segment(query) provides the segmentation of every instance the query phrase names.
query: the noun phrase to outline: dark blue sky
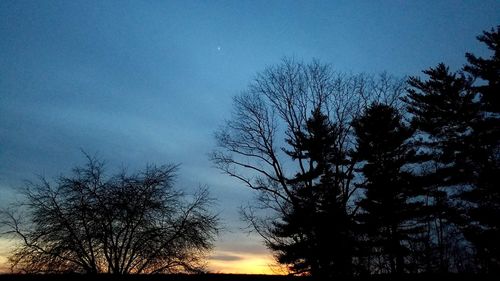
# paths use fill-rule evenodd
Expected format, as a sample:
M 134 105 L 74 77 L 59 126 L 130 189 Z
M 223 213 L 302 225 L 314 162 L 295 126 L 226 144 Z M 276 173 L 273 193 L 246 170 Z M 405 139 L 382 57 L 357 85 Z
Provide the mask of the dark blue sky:
M 69 171 L 71 167 L 84 161 L 80 148 L 106 159 L 110 168 L 124 166 L 134 171 L 148 163 L 182 163 L 178 181 L 179 186 L 188 190 L 200 184 L 207 184 L 219 202 L 217 209 L 221 214 L 228 232 L 220 237 L 216 253 L 220 260 L 233 260 L 233 256 L 265 253 L 255 238 L 245 236 L 238 221 L 237 207 L 251 198 L 251 192 L 212 168 L 207 155 L 214 145 L 213 132 L 231 113 L 231 97 L 243 90 L 255 74 L 286 56 L 308 61 L 314 57 L 331 64 L 339 71 L 376 73 L 385 71 L 398 76 L 419 74 L 422 70 L 444 61 L 455 70 L 465 64 L 464 53 L 468 51 L 483 55 L 488 53 L 475 38 L 481 31 L 500 24 L 500 1 L 244 1 L 13 1 L 1 0 L 0 9 L 0 205 L 6 205 L 26 179 L 34 179 L 37 174 L 50 178 Z

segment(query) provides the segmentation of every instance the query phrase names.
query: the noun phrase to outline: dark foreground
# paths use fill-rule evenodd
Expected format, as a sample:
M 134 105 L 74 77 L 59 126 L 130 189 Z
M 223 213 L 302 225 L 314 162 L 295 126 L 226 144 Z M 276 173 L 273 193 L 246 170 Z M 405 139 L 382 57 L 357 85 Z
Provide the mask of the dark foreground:
M 81 280 L 100 280 L 104 281 L 113 280 L 148 281 L 248 281 L 252 280 L 261 281 L 310 281 L 317 280 L 310 277 L 300 277 L 276 275 L 252 275 L 230 274 L 202 274 L 186 275 L 182 274 L 168 275 L 137 275 L 119 276 L 103 274 L 97 275 L 67 274 L 39 274 L 35 275 L 25 274 L 0 274 L 0 281 L 6 280 L 23 281 L 33 281 L 64 280 L 76 281 Z M 396 277 L 386 275 L 363 277 L 365 278 L 343 279 L 339 278 L 334 280 L 371 281 L 400 280 L 420 280 L 429 281 L 434 280 L 443 281 L 450 280 L 454 281 L 469 280 L 497 280 L 498 276 L 491 275 L 491 276 L 467 274 L 420 274 L 418 275 L 407 275 Z

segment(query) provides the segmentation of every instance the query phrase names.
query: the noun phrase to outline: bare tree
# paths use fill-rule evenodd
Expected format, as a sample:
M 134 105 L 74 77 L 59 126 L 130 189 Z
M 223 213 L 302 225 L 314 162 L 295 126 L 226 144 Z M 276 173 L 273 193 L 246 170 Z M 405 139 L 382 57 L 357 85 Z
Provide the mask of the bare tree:
M 190 202 L 186 201 L 183 193 L 173 187 L 177 165 L 157 166 L 149 166 L 139 173 L 130 175 L 124 171 L 111 177 L 106 177 L 102 161 L 89 157 L 86 166 L 75 168 L 71 177 L 61 176 L 54 185 L 43 178 L 37 183 L 30 184 L 26 190 L 26 201 L 21 207 L 21 212 L 3 210 L 1 226 L 5 229 L 4 234 L 17 238 L 18 243 L 9 259 L 14 271 L 29 272 L 61 272 L 110 273 L 119 274 L 194 271 L 203 269 L 203 256 L 211 249 L 213 240 L 217 232 L 217 217 L 209 212 L 211 200 L 206 189 L 200 189 Z
M 374 99 L 385 99 L 386 103 L 397 102 L 399 96 L 404 90 L 404 80 L 398 80 L 384 74 L 378 78 L 366 75 L 351 75 L 332 71 L 331 67 L 314 60 L 311 64 L 305 64 L 286 59 L 280 64 L 269 68 L 259 74 L 250 84 L 247 90 L 234 98 L 234 109 L 233 116 L 215 135 L 218 147 L 211 155 L 211 159 L 220 170 L 244 183 L 248 187 L 258 191 L 258 205 L 249 205 L 243 212 L 244 216 L 255 230 L 263 237 L 269 247 L 274 250 L 278 261 L 290 265 L 290 269 L 296 273 L 311 273 L 314 261 L 306 262 L 305 266 L 297 267 L 306 257 L 299 255 L 294 259 L 283 259 L 283 251 L 276 250 L 275 245 L 291 245 L 309 234 L 297 233 L 292 236 L 277 235 L 278 223 L 284 223 L 289 215 L 306 201 L 300 189 L 316 190 L 326 171 L 332 173 L 330 187 L 335 190 L 335 208 L 341 211 L 348 220 L 355 211 L 354 196 L 356 192 L 354 173 L 357 162 L 350 152 L 354 147 L 351 122 Z M 332 142 L 327 149 L 332 152 L 328 159 L 320 159 L 311 156 L 311 147 L 307 148 L 303 145 L 306 140 L 310 142 L 315 138 L 315 132 L 307 125 L 315 122 L 332 129 L 335 135 L 330 137 Z M 333 266 L 349 275 L 353 249 L 348 249 L 349 254 L 344 259 L 344 266 L 339 263 Z M 328 161 L 328 168 L 323 167 L 322 172 L 318 172 L 321 162 Z M 348 231 L 350 229 L 338 229 L 339 232 Z M 348 243 L 344 240 L 337 243 Z M 330 253 L 334 258 L 336 253 Z

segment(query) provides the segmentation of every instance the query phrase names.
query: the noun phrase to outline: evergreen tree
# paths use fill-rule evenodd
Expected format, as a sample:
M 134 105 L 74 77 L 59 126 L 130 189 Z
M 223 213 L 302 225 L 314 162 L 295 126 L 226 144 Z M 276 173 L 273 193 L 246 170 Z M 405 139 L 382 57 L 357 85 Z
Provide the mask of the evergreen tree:
M 417 143 L 422 149 L 422 161 L 427 160 L 432 161 L 438 166 L 436 171 L 437 175 L 433 180 L 439 181 L 439 185 L 450 186 L 470 181 L 471 167 L 467 167 L 469 152 L 466 140 L 471 133 L 473 123 L 478 117 L 478 109 L 474 101 L 475 94 L 472 90 L 472 81 L 462 73 L 450 73 L 448 68 L 444 64 L 440 64 L 436 67 L 422 72 L 430 77 L 426 82 L 417 77 L 411 77 L 409 81 L 410 87 L 408 96 L 404 99 L 407 104 L 407 109 L 413 116 L 412 125 L 420 134 Z
M 404 100 L 407 105 L 407 109 L 412 115 L 412 126 L 417 130 L 415 144 L 418 149 L 418 160 L 420 164 L 420 181 L 424 188 L 426 195 L 428 218 L 428 231 L 424 254 L 425 266 L 425 271 L 438 271 L 461 270 L 457 265 L 460 261 L 454 256 L 454 252 L 464 251 L 460 235 L 457 235 L 454 222 L 458 222 L 458 214 L 462 209 L 455 198 L 465 189 L 470 188 L 474 175 L 474 164 L 472 160 L 473 150 L 470 144 L 474 124 L 479 119 L 479 113 L 472 87 L 472 80 L 463 73 L 451 73 L 444 64 L 440 64 L 436 67 L 422 72 L 428 76 L 428 80 L 423 81 L 417 77 L 410 77 L 409 82 L 411 87 L 408 91 L 408 95 Z
M 498 26 L 489 32 L 483 32 L 483 35 L 477 37 L 478 40 L 486 45 L 493 52 L 493 56 L 490 58 L 484 59 L 486 58 L 477 57 L 471 53 L 467 53 L 466 56 L 468 63 L 464 68 L 466 72 L 470 73 L 473 77 L 478 78 L 486 82 L 486 84 L 480 83 L 481 84 L 474 87 L 481 96 L 481 104 L 483 105 L 482 109 L 485 111 L 492 112 L 500 114 L 500 26 Z
M 302 131 L 296 133 L 295 141 L 287 140 L 294 150 L 285 152 L 295 159 L 299 158 L 310 159 L 310 166 L 306 172 L 298 173 L 288 182 L 293 188 L 295 202 L 289 206 L 281 222 L 275 222 L 273 231 L 274 236 L 283 238 L 268 244 L 277 254 L 280 263 L 291 264 L 293 272 L 308 272 L 314 276 L 324 278 L 336 276 L 351 276 L 352 248 L 351 218 L 346 212 L 340 190 L 338 178 L 346 177 L 332 167 L 337 164 L 349 161 L 337 148 L 338 138 L 338 128 L 318 109 L 312 113 L 312 117 L 306 122 L 306 128 Z
M 473 125 L 473 132 L 470 138 L 469 145 L 473 151 L 471 157 L 474 164 L 474 171 L 472 180 L 473 188 L 463 193 L 461 198 L 466 200 L 468 206 L 464 218 L 463 226 L 466 236 L 476 247 L 481 271 L 489 273 L 500 273 L 500 267 L 500 213 L 500 187 L 497 179 L 500 172 L 500 26 L 490 32 L 484 32 L 482 36 L 478 36 L 478 40 L 486 44 L 493 53 L 491 58 L 479 58 L 470 53 L 466 54 L 468 64 L 463 68 L 477 80 L 473 88 L 477 95 L 481 116 Z
M 413 133 L 412 129 L 403 123 L 401 115 L 392 107 L 382 104 L 374 104 L 367 109 L 364 115 L 354 122 L 354 126 L 357 143 L 357 155 L 359 160 L 364 162 L 361 171 L 366 181 L 358 186 L 365 191 L 365 197 L 358 203 L 363 211 L 359 216 L 359 220 L 367 236 L 370 255 L 377 255 L 384 260 L 383 268 L 388 264 L 391 274 L 402 274 L 405 270 L 405 258 L 408 254 L 408 248 L 404 245 L 419 228 L 414 226 L 414 220 L 421 204 L 413 199 L 418 194 L 412 184 L 412 175 L 404 166 L 408 163 L 415 153 L 408 142 Z

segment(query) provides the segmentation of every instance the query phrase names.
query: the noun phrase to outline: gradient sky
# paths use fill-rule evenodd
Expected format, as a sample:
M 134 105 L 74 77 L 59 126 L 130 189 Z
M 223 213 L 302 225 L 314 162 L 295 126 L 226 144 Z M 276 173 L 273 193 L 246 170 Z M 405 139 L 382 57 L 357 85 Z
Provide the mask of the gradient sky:
M 252 198 L 252 192 L 212 167 L 207 155 L 214 146 L 213 133 L 231 114 L 231 97 L 244 90 L 255 74 L 286 56 L 306 61 L 316 58 L 331 64 L 339 71 L 377 73 L 384 71 L 398 76 L 419 74 L 422 70 L 444 61 L 455 70 L 465 64 L 464 53 L 469 51 L 479 55 L 489 54 L 475 38 L 484 30 L 500 24 L 500 1 L 421 1 L 304 1 L 16 1 L 0 0 L 0 207 L 5 206 L 14 199 L 24 180 L 35 179 L 37 174 L 51 178 L 70 171 L 71 167 L 85 162 L 81 149 L 105 159 L 109 168 L 126 166 L 131 171 L 144 167 L 148 163 L 181 163 L 177 185 L 189 191 L 201 184 L 209 185 L 212 195 L 219 200 L 215 210 L 220 213 L 225 228 L 218 240 L 210 264 L 211 270 L 222 272 L 269 272 L 270 256 L 257 237 L 241 229 L 245 224 L 239 220 L 238 207 Z M 0 256 L 5 255 L 8 247 L 0 240 Z

